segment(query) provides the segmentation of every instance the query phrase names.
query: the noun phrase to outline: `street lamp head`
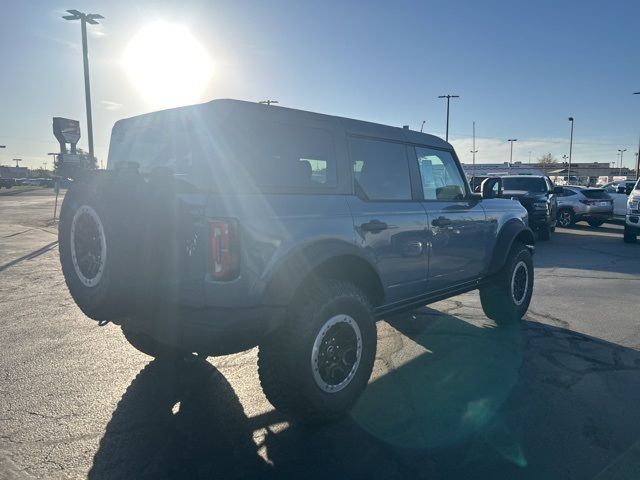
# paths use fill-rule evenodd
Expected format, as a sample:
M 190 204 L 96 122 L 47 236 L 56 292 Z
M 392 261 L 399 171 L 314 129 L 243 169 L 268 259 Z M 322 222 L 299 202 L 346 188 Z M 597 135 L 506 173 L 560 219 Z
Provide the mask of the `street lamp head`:
M 571 122 L 575 121 L 574 120 L 574 118 L 572 117 L 568 117 L 568 120 Z
M 81 19 L 87 22 L 94 25 L 98 24 L 97 19 L 103 19 L 104 17 L 99 14 L 85 14 L 77 10 L 66 10 L 71 15 L 66 15 L 61 18 L 68 20 L 77 20 Z
M 640 92 L 635 92 L 632 94 L 637 95 L 639 95 L 640 93 Z
M 518 140 L 517 139 L 508 139 L 509 142 L 513 142 Z

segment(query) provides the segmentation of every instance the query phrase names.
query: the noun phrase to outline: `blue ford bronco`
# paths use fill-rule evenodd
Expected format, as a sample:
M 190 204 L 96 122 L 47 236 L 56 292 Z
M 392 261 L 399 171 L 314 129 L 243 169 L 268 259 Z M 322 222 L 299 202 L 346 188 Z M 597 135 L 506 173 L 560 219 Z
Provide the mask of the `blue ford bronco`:
M 265 395 L 274 406 L 297 420 L 318 421 L 333 419 L 349 411 L 368 383 L 376 353 L 376 320 L 478 288 L 484 313 L 499 325 L 518 323 L 529 307 L 534 281 L 532 258 L 534 239 L 525 209 L 518 202 L 501 197 L 501 178 L 487 178 L 478 193 L 471 192 L 452 146 L 438 137 L 405 129 L 310 112 L 233 100 L 217 100 L 203 104 L 150 113 L 116 122 L 112 131 L 107 170 L 91 172 L 75 183 L 64 199 L 59 228 L 60 262 L 70 293 L 83 312 L 95 321 L 117 323 L 132 346 L 153 357 L 181 359 L 186 355 L 219 356 L 259 346 L 258 372 Z

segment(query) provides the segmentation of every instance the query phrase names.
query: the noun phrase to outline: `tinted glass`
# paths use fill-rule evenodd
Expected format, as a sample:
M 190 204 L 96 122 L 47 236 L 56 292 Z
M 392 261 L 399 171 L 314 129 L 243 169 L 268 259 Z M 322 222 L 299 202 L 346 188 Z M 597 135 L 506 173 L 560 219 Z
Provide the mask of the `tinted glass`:
M 563 189 L 563 194 L 560 196 L 566 197 L 573 196 L 577 194 L 576 192 L 570 189 L 566 188 Z
M 600 189 L 585 189 L 580 192 L 586 197 L 592 199 L 607 199 L 611 198 L 609 196 L 604 190 Z
M 431 200 L 452 201 L 464 199 L 465 195 L 465 184 L 454 159 L 450 152 L 431 149 L 420 147 L 416 147 L 416 154 L 418 161 L 425 200 Z
M 539 177 L 526 177 L 509 177 L 503 178 L 503 189 L 510 191 L 520 191 L 537 192 L 539 193 L 548 191 L 547 186 L 543 178 Z
M 350 138 L 350 144 L 356 192 L 368 200 L 410 200 L 412 196 L 408 162 L 405 145 L 386 141 L 355 138 Z

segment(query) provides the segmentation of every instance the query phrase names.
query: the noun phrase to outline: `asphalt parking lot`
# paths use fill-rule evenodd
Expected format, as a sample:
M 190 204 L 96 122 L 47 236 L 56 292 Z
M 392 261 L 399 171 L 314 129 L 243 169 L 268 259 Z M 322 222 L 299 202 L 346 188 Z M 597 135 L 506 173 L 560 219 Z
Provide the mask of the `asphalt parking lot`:
M 640 245 L 623 244 L 621 227 L 607 224 L 596 230 L 585 226 L 556 231 L 551 241 L 537 244 L 535 289 L 531 308 L 520 328 L 497 328 L 482 314 L 477 293 L 466 294 L 378 324 L 378 355 L 371 383 L 349 419 L 328 427 L 310 428 L 288 423 L 263 397 L 257 377 L 256 350 L 176 367 L 156 362 L 129 346 L 116 326 L 99 327 L 83 315 L 70 298 L 59 267 L 56 225 L 51 222 L 53 199 L 50 189 L 0 197 L 0 377 L 0 478 L 236 478 L 240 477 L 309 478 L 497 478 L 640 479 Z

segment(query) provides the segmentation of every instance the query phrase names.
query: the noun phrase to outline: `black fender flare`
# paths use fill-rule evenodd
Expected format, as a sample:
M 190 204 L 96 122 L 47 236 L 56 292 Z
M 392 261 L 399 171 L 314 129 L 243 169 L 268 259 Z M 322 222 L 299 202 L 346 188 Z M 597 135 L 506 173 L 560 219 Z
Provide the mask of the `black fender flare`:
M 494 248 L 492 258 L 488 270 L 489 275 L 493 274 L 499 271 L 505 263 L 508 255 L 515 241 L 517 240 L 525 245 L 533 254 L 534 250 L 535 238 L 532 230 L 518 219 L 511 219 L 505 223 L 498 233 L 496 242 Z
M 356 274 L 355 270 L 366 273 L 366 281 L 373 296 L 372 300 L 374 304 L 382 301 L 384 294 L 384 290 L 379 272 L 373 259 L 368 256 L 366 251 L 346 241 L 333 239 L 315 241 L 311 243 L 307 243 L 289 252 L 265 275 L 261 289 L 263 301 L 270 305 L 289 305 L 299 288 L 310 276 L 314 272 L 326 265 L 331 264 L 340 269 L 339 277 L 348 278 Z

